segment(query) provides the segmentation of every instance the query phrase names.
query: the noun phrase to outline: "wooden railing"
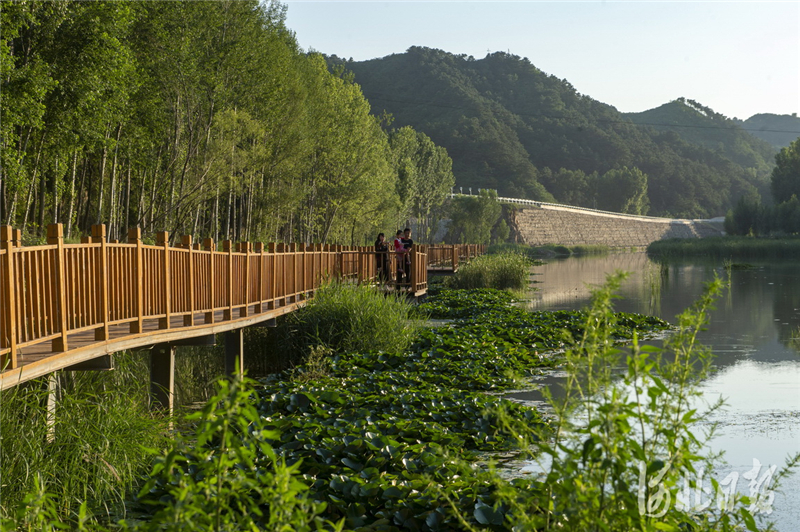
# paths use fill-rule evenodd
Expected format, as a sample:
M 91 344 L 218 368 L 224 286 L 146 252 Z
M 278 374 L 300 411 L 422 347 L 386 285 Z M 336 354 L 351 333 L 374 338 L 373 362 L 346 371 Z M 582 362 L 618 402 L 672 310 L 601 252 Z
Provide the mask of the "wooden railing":
M 486 245 L 465 244 L 447 245 L 444 244 L 440 245 L 423 245 L 419 246 L 420 252 L 428 254 L 428 269 L 432 270 L 457 271 L 459 264 L 467 262 L 471 259 L 485 253 L 486 249 Z
M 128 335 L 156 335 L 172 329 L 184 330 L 267 313 L 273 309 L 305 301 L 328 278 L 350 279 L 354 282 L 372 282 L 378 277 L 374 248 L 321 245 L 277 244 L 223 243 L 221 252 L 210 238 L 195 244 L 191 236 L 184 236 L 178 248 L 170 246 L 167 232 L 158 233 L 155 246 L 143 244 L 139 229 L 130 230 L 127 243 L 106 242 L 105 225 L 94 226 L 90 237 L 80 244 L 64 244 L 62 225 L 55 224 L 48 227 L 47 245 L 21 247 L 20 232 L 5 225 L 0 230 L 0 371 L 19 367 L 18 352 L 49 341 L 51 353 L 69 352 L 72 335 L 94 331 L 95 342 L 108 342 L 110 327 L 127 326 Z M 412 252 L 411 279 L 405 288 L 416 295 L 427 288 L 427 255 L 420 250 Z

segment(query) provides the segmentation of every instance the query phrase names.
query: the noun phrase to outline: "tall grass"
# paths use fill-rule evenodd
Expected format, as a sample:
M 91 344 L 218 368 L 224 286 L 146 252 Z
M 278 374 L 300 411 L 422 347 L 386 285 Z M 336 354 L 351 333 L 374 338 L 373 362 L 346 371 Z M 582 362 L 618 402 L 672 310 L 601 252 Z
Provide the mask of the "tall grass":
M 522 254 L 510 252 L 512 253 L 489 254 L 480 256 L 465 264 L 459 266 L 457 273 L 448 280 L 449 287 L 458 289 L 491 288 L 503 290 L 514 290 L 521 291 L 527 289 L 530 283 L 530 267 L 534 264 L 529 258 Z
M 27 494 L 48 493 L 53 502 L 52 509 L 62 519 L 72 517 L 84 502 L 90 512 L 96 515 L 115 516 L 122 507 L 122 502 L 150 465 L 151 460 L 142 448 L 163 446 L 167 420 L 154 418 L 148 410 L 149 376 L 146 355 L 122 353 L 115 356 L 116 369 L 108 372 L 57 372 L 54 377 L 60 381 L 60 390 L 50 430 L 47 423 L 48 378 L 34 380 L 3 392 L 0 401 L 0 517 L 12 517 Z
M 655 256 L 669 258 L 692 257 L 703 257 L 719 259 L 753 259 L 762 258 L 767 259 L 800 258 L 800 237 L 764 238 L 759 238 L 744 236 L 727 236 L 723 237 L 711 237 L 699 239 L 672 239 L 653 242 L 647 247 L 647 254 Z
M 324 346 L 336 352 L 359 352 L 382 351 L 398 353 L 410 346 L 418 324 L 412 317 L 413 304 L 402 295 L 385 294 L 368 286 L 334 282 L 318 290 L 308 305 L 287 317 L 278 333 L 283 341 L 283 349 L 290 352 L 294 363 L 300 363 L 315 346 Z

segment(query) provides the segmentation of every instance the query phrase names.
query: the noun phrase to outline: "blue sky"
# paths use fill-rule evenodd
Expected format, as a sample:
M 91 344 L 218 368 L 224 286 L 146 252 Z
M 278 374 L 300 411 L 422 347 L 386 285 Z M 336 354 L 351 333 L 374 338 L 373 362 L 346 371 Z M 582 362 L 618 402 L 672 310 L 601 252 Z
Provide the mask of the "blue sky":
M 498 1 L 402 2 L 359 1 L 355 2 L 288 0 L 287 26 L 295 32 L 301 47 L 360 61 L 403 52 L 412 45 L 425 46 L 481 58 L 488 52 L 505 51 L 524 57 L 545 72 L 570 82 L 577 91 L 625 112 L 645 111 L 682 96 L 692 99 L 727 116 L 745 119 L 757 113 L 800 114 L 800 1 L 695 2 L 595 1 L 573 2 Z

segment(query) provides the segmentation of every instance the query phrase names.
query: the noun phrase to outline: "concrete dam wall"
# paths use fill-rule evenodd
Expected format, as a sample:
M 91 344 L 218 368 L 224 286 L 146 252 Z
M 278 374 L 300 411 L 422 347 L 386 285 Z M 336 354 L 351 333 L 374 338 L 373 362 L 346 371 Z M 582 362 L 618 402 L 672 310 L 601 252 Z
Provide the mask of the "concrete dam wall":
M 506 210 L 509 225 L 517 242 L 533 245 L 553 244 L 568 245 L 606 245 L 612 247 L 645 247 L 654 241 L 672 238 L 701 238 L 713 236 L 720 236 L 724 234 L 721 220 L 696 220 L 660 218 L 619 214 L 582 208 L 528 201 L 499 198 L 502 202 L 510 202 L 516 204 L 511 208 Z

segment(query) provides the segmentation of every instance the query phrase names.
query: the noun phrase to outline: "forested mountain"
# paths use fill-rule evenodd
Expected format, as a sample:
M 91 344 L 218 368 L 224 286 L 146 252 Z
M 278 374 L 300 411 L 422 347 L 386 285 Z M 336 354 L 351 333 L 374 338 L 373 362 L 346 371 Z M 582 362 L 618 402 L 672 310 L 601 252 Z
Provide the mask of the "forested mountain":
M 730 153 L 687 142 L 676 133 L 639 125 L 610 106 L 578 93 L 568 82 L 542 72 L 527 59 L 500 52 L 479 59 L 416 46 L 405 53 L 362 62 L 343 62 L 334 56 L 328 62 L 351 71 L 376 113 L 390 112 L 398 126 L 409 125 L 429 135 L 434 142 L 445 147 L 452 158 L 458 186 L 495 188 L 503 195 L 564 202 L 598 208 L 615 208 L 610 202 L 621 203 L 607 187 L 624 181 L 632 196 L 621 202 L 634 212 L 646 212 L 650 214 L 693 217 L 720 216 L 742 196 L 768 191 L 767 177 L 760 165 L 763 147 L 753 148 L 755 171 L 733 161 Z M 633 206 L 629 199 L 643 195 L 644 199 Z
M 785 147 L 800 137 L 800 119 L 795 115 L 779 115 L 766 113 L 764 114 L 757 114 L 740 123 L 741 127 L 747 130 L 750 134 L 767 142 L 777 149 Z
M 638 113 L 628 113 L 624 114 L 636 124 L 647 125 L 659 131 L 674 131 L 686 142 L 706 148 L 727 159 L 749 170 L 758 177 L 758 182 L 763 186 L 767 184 L 767 178 L 774 166 L 774 160 L 777 150 L 765 141 L 752 135 L 741 127 L 740 122 L 726 117 L 695 101 L 681 98 L 653 109 Z M 767 188 L 760 191 L 765 194 Z
M 372 242 L 378 231 L 391 231 L 411 217 L 424 216 L 443 199 L 453 183 L 450 158 L 425 135 L 409 128 L 386 132 L 358 88 L 348 77 L 331 74 L 322 55 L 303 53 L 285 22 L 285 7 L 277 3 L 242 0 L 158 2 L 120 1 L 2 1 L 0 112 L 0 222 L 24 229 L 27 235 L 42 235 L 45 224 L 63 222 L 69 234 L 86 233 L 92 224 L 108 223 L 110 238 L 124 238 L 129 227 L 139 225 L 146 234 L 167 229 L 174 238 L 183 233 L 216 239 L 350 243 Z

